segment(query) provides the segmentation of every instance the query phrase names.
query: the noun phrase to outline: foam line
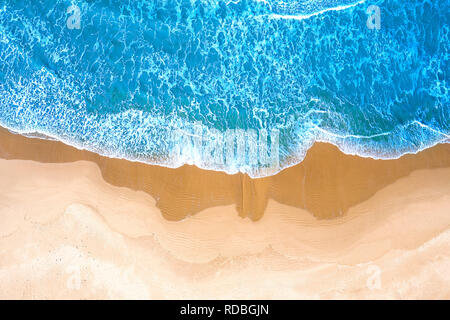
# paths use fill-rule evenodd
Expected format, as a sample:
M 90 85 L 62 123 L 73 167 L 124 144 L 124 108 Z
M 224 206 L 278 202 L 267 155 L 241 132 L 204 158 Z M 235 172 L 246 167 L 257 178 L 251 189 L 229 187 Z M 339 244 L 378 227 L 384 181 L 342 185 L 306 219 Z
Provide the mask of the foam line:
M 301 20 L 308 19 L 315 16 L 321 15 L 327 12 L 334 11 L 339 11 L 346 10 L 348 9 L 364 3 L 367 1 L 365 0 L 361 0 L 357 2 L 352 4 L 333 7 L 327 8 L 310 14 L 302 15 L 303 14 L 297 15 L 293 15 L 271 14 L 267 16 L 271 19 L 277 19 L 296 20 Z

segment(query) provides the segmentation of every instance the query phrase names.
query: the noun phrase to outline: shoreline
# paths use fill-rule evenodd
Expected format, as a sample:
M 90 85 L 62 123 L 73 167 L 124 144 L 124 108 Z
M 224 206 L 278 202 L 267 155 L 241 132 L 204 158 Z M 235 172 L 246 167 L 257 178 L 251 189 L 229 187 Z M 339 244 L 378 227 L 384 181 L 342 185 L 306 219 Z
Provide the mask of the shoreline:
M 0 131 L 6 131 L 14 135 L 19 135 L 24 137 L 44 140 L 57 141 L 69 147 L 82 151 L 93 153 L 105 158 L 116 159 L 153 166 L 163 167 L 169 169 L 178 169 L 184 166 L 194 166 L 200 170 L 220 172 L 230 175 L 242 174 L 247 176 L 251 179 L 259 179 L 268 178 L 296 166 L 300 165 L 305 159 L 311 148 L 318 144 L 325 144 L 330 145 L 338 149 L 342 153 L 346 155 L 375 160 L 397 160 L 408 155 L 414 155 L 442 144 L 450 144 L 450 136 L 441 132 L 435 131 L 434 129 L 415 121 L 406 126 L 417 125 L 427 128 L 427 130 L 446 137 L 438 141 L 435 141 L 414 151 L 404 151 L 403 153 L 393 154 L 386 156 L 374 156 L 371 152 L 359 153 L 344 145 L 337 143 L 338 140 L 332 141 L 325 139 L 320 135 L 298 154 L 289 156 L 285 164 L 280 167 L 279 163 L 280 159 L 273 156 L 273 150 L 266 155 L 268 161 L 272 161 L 276 159 L 277 166 L 262 166 L 255 170 L 247 168 L 245 172 L 235 170 L 231 171 L 222 164 L 223 168 L 211 168 L 205 165 L 201 165 L 197 163 L 190 157 L 186 160 L 184 155 L 180 154 L 178 149 L 178 153 L 170 157 L 183 157 L 183 162 L 175 164 L 168 164 L 160 159 L 153 161 L 136 158 L 132 159 L 122 155 L 109 155 L 103 152 L 93 151 L 85 147 L 67 141 L 58 137 L 38 132 L 19 132 L 0 125 Z M 332 136 L 343 139 L 343 137 L 330 134 Z M 328 135 L 329 133 L 318 130 L 323 134 Z M 380 135 L 386 135 L 386 133 L 371 136 L 374 137 Z M 272 140 L 272 132 L 268 137 Z M 360 136 L 360 139 L 369 137 Z M 275 147 L 278 151 L 279 146 Z

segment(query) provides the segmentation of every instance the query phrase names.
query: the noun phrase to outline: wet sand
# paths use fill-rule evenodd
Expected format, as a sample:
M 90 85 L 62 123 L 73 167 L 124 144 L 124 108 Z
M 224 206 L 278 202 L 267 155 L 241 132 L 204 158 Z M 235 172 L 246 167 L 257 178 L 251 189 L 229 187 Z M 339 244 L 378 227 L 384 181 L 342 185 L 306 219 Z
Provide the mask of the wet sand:
M 381 189 L 416 170 L 450 167 L 450 144 L 442 144 L 414 155 L 407 155 L 397 160 L 377 160 L 343 154 L 336 146 L 317 142 L 309 151 L 303 162 L 274 176 L 258 179 L 252 179 L 242 174 L 230 175 L 219 172 L 204 170 L 188 165 L 174 169 L 100 156 L 91 152 L 74 148 L 57 141 L 27 138 L 0 128 L 0 158 L 9 159 L 31 160 L 43 163 L 65 163 L 83 160 L 94 162 L 100 169 L 104 180 L 112 185 L 145 192 L 157 200 L 156 204 L 166 219 L 176 221 L 186 218 L 208 208 L 234 204 L 241 217 L 248 217 L 254 221 L 261 219 L 266 210 L 269 199 L 297 208 L 305 209 L 319 219 L 331 219 L 345 214 L 349 208 L 368 199 Z
M 311 148 L 303 162 L 272 177 L 256 179 L 240 174 L 234 175 L 202 170 L 192 166 L 171 169 L 104 157 L 53 141 L 29 138 L 0 129 L 0 287 L 0 298 L 311 298 L 450 298 L 450 249 L 450 144 L 442 144 L 413 155 L 408 155 L 396 160 L 374 160 L 343 154 L 333 145 L 318 143 Z

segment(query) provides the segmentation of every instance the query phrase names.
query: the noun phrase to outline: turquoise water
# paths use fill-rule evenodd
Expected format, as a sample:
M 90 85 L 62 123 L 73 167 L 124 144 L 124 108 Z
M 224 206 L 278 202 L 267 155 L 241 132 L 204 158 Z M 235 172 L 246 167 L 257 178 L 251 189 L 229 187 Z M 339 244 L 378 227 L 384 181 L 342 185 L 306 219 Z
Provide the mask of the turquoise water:
M 450 138 L 449 65 L 450 0 L 402 0 L 368 1 L 333 0 L 319 1 L 240 0 L 68 1 L 1 1 L 0 5 L 0 125 L 20 133 L 41 133 L 75 146 L 109 156 L 173 167 L 188 163 L 204 168 L 234 173 L 241 171 L 253 177 L 266 176 L 302 161 L 309 147 L 317 140 L 333 143 L 346 153 L 375 158 L 395 158 L 407 153 L 415 153 Z M 369 17 L 366 11 L 371 4 L 380 7 L 381 29 L 370 29 L 366 23 Z M 68 9 L 73 4 L 79 8 L 79 20 L 75 9 Z

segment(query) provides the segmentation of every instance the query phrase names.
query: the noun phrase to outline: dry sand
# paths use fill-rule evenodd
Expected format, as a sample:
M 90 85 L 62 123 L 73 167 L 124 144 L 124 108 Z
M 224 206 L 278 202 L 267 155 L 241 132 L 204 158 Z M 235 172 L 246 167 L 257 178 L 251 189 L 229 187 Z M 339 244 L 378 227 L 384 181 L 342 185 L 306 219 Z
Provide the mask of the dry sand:
M 319 143 L 314 145 L 303 162 L 272 177 L 260 179 L 201 170 L 191 166 L 171 169 L 103 157 L 56 142 L 23 137 L 0 129 L 0 266 L 0 298 L 244 298 L 248 299 L 269 298 L 450 298 L 450 144 L 442 144 L 415 155 L 408 155 L 396 160 L 373 160 L 343 154 L 335 146 Z

